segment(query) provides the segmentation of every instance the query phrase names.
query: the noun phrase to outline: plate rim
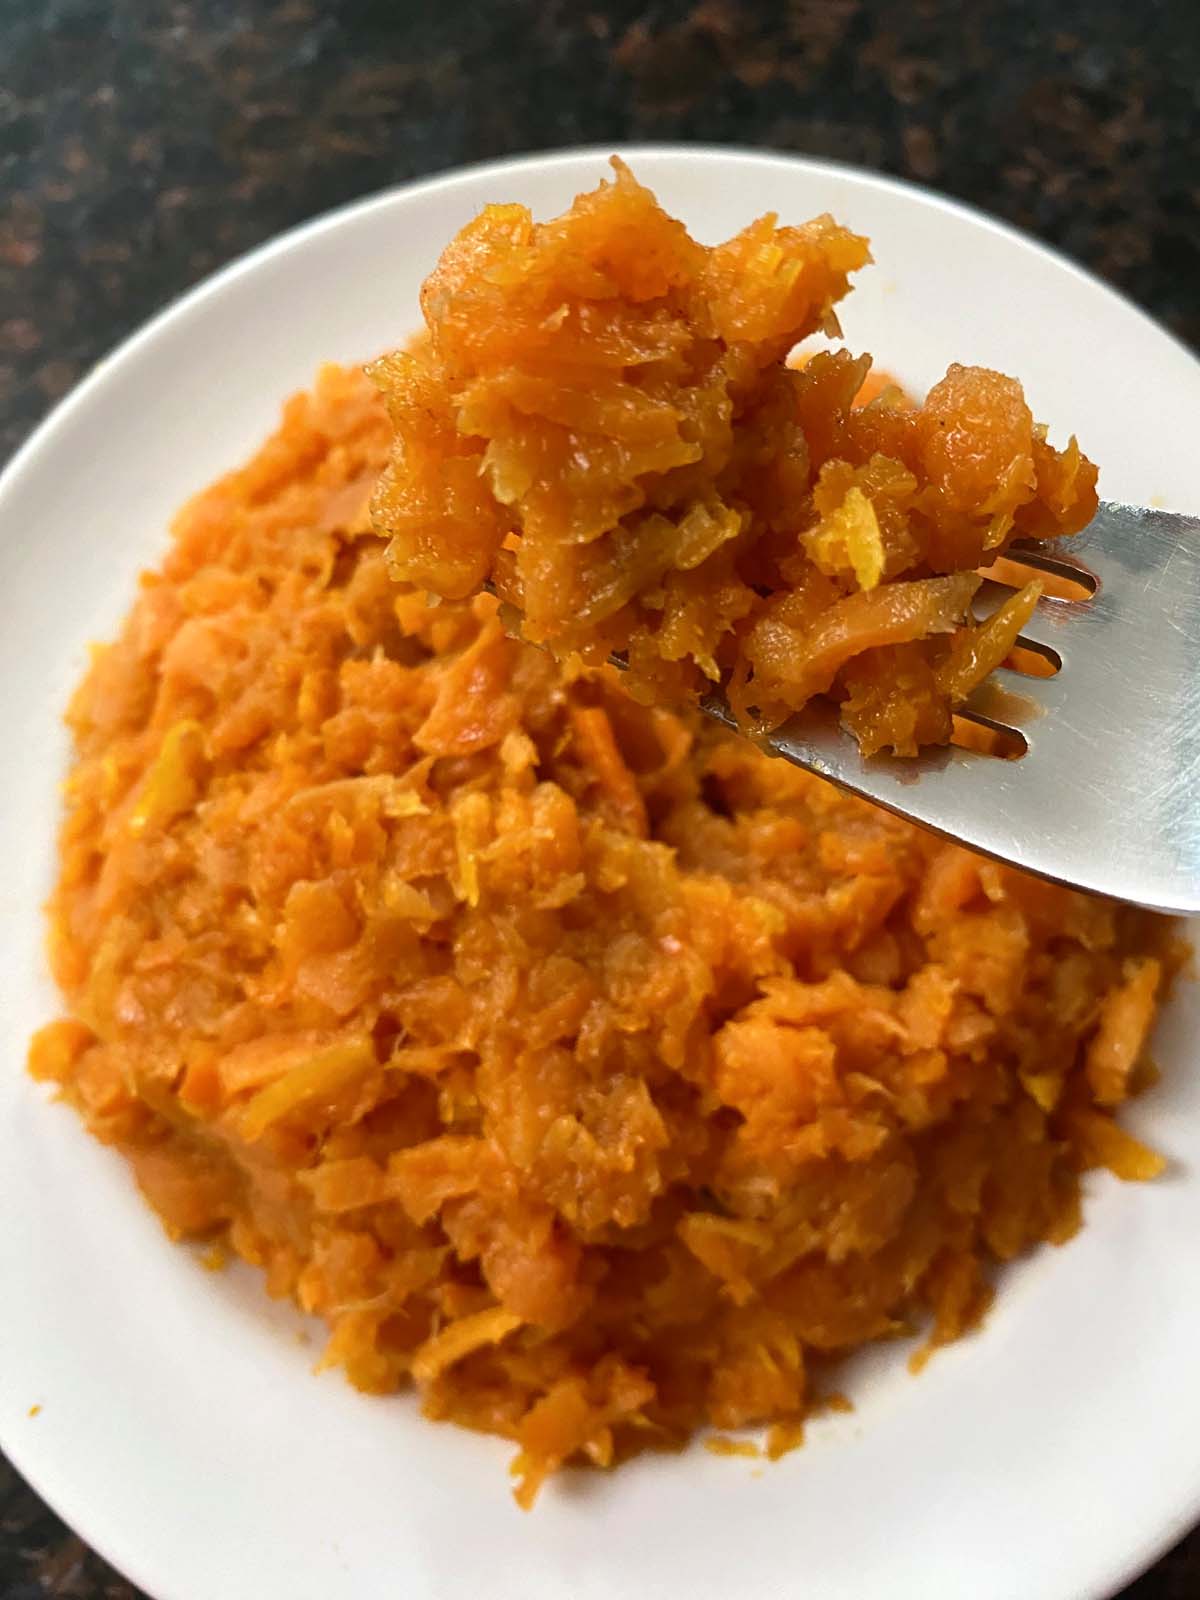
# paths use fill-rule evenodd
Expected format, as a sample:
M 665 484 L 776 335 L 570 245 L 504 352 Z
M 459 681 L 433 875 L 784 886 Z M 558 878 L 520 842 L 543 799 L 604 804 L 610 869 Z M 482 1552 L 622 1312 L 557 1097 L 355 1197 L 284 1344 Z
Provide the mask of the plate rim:
M 561 146 L 454 165 L 341 202 L 266 238 L 175 294 L 94 361 L 66 395 L 56 402 L 35 424 L 0 469 L 0 496 L 44 442 L 44 435 L 63 424 L 113 368 L 133 356 L 166 326 L 267 260 L 405 196 L 457 185 L 493 172 L 498 175 L 528 168 L 566 166 L 578 159 L 608 160 L 613 154 L 632 165 L 644 156 L 685 154 L 700 158 L 774 164 L 829 175 L 845 175 L 960 216 L 1039 254 L 1093 288 L 1099 288 L 1199 365 L 1200 355 L 1127 293 L 1039 236 L 972 203 L 907 178 L 839 159 L 740 144 L 722 145 L 705 141 L 665 140 Z

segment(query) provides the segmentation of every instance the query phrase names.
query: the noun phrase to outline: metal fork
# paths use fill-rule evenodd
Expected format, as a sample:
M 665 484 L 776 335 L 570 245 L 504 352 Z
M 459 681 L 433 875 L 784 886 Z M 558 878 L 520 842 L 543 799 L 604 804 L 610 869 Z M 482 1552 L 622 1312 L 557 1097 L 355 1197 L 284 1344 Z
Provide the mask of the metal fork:
M 926 751 L 914 759 L 863 758 L 831 710 L 802 713 L 762 741 L 771 752 L 939 833 L 1047 878 L 1168 912 L 1200 912 L 1200 519 L 1137 507 L 1103 503 L 1089 527 L 1071 539 L 1009 549 L 1013 559 L 1048 573 L 1073 576 L 1096 589 L 1090 600 L 1041 600 L 1021 643 L 1062 665 L 1053 677 L 1036 677 L 1001 668 L 960 710 L 967 719 L 1025 743 L 1021 759 L 999 759 L 953 746 Z M 730 727 L 735 724 L 721 697 L 712 696 L 703 709 Z M 985 605 L 1007 591 L 988 581 L 979 594 Z

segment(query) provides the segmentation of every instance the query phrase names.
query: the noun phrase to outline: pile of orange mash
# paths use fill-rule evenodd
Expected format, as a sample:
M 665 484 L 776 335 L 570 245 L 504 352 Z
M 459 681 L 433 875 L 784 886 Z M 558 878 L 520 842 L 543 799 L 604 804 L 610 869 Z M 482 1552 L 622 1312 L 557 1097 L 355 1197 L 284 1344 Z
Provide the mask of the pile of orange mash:
M 1180 947 L 1164 919 L 1047 884 L 972 855 L 775 760 L 670 695 L 647 706 L 595 655 L 623 639 L 640 693 L 723 660 L 730 639 L 760 710 L 796 698 L 774 643 L 909 595 L 945 596 L 993 541 L 1073 524 L 1088 506 L 1092 475 L 1077 453 L 1048 450 L 1008 380 L 957 369 L 918 411 L 886 397 L 852 413 L 862 364 L 831 354 L 790 375 L 779 363 L 791 339 L 825 317 L 866 247 L 827 221 L 788 231 L 763 222 L 718 251 L 702 250 L 624 175 L 543 231 L 513 208 L 491 211 L 456 241 L 426 290 L 429 346 L 379 367 L 402 442 L 375 387 L 360 372 L 326 367 L 254 458 L 186 505 L 115 642 L 99 649 L 68 710 L 73 742 L 50 950 L 66 1013 L 34 1038 L 29 1062 L 124 1159 L 170 1235 L 260 1266 L 267 1287 L 328 1324 L 324 1361 L 378 1395 L 415 1387 L 426 1414 L 510 1438 L 522 1506 L 556 1468 L 682 1445 L 696 1430 L 764 1428 L 771 1453 L 795 1444 L 847 1351 L 914 1330 L 935 1346 L 975 1326 L 989 1303 L 992 1265 L 1077 1230 L 1086 1168 L 1149 1179 L 1163 1164 L 1119 1125 L 1119 1106 L 1153 1077 L 1146 1042 Z M 939 686 L 916 710 L 931 722 L 962 657 L 943 599 L 911 601 L 914 633 L 845 658 L 843 687 L 892 736 L 885 662 Z M 510 636 L 480 583 L 487 576 L 550 651 Z M 795 497 L 812 508 L 786 589 L 782 534 Z M 1020 441 L 1021 472 L 998 471 L 999 438 Z M 961 446 L 961 417 L 978 413 L 985 445 Z

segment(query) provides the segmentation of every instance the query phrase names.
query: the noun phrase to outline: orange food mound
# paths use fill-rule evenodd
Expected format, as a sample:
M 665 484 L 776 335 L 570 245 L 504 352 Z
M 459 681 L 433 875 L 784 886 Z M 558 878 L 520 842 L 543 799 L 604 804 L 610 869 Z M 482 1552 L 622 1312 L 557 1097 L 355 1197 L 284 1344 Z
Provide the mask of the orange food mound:
M 638 1449 L 678 1444 L 699 1428 L 770 1424 L 769 1454 L 797 1444 L 819 1370 L 842 1352 L 924 1322 L 936 1344 L 974 1325 L 989 1300 L 988 1265 L 1078 1226 L 1080 1169 L 1101 1162 L 1127 1177 L 1151 1177 L 1162 1164 L 1112 1118 L 1143 1075 L 1144 1044 L 1173 954 L 1165 922 L 990 865 L 761 754 L 703 719 L 635 705 L 610 669 L 571 671 L 503 632 L 490 597 L 435 606 L 392 583 L 366 505 L 391 436 L 381 402 L 363 376 L 329 368 L 253 460 L 185 507 L 161 570 L 148 574 L 118 640 L 98 653 L 69 710 L 75 746 L 52 917 L 52 961 L 71 1013 L 36 1036 L 30 1068 L 58 1086 L 97 1136 L 120 1150 L 172 1236 L 200 1238 L 263 1268 L 268 1289 L 328 1321 L 327 1360 L 374 1393 L 415 1383 L 427 1413 L 512 1438 L 522 1505 L 562 1462 L 611 1463 Z
M 825 350 L 797 370 L 784 364 L 794 344 L 818 329 L 836 329 L 832 308 L 869 257 L 866 242 L 824 216 L 799 227 L 779 227 L 769 214 L 715 249 L 699 245 L 616 160 L 616 178 L 540 226 L 522 206 L 490 206 L 452 241 L 421 294 L 428 339 L 373 366 L 398 434 L 374 507 L 395 576 L 456 599 L 490 582 L 526 639 L 595 665 L 616 652 L 628 663 L 628 691 L 644 702 L 681 705 L 721 685 L 743 725 L 773 728 L 817 696 L 832 695 L 864 750 L 904 753 L 951 738 L 952 712 L 1009 653 L 1039 594 L 1032 583 L 985 622 L 968 621 L 978 573 L 1017 537 L 1040 539 L 1079 530 L 1096 510 L 1096 472 L 1072 440 L 1063 453 L 1051 448 L 1011 377 L 954 365 L 919 408 L 889 387 L 855 408 L 871 359 Z

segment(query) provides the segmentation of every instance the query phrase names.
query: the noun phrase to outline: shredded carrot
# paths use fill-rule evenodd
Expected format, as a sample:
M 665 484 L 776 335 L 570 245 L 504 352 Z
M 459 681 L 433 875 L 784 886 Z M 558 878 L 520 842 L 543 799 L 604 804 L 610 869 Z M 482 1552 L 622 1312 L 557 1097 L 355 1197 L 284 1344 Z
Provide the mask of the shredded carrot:
M 773 1423 L 767 1430 L 765 1445 L 766 1454 L 769 1460 L 775 1461 L 803 1445 L 805 1433 L 804 1423 L 800 1419 Z
M 601 706 L 576 706 L 571 713 L 572 728 L 584 759 L 594 773 L 601 788 L 613 803 L 616 813 L 631 833 L 643 839 L 647 833 L 647 819 L 645 803 L 634 776 L 626 766 L 616 741 L 608 714 Z
M 240 1132 L 246 1140 L 255 1140 L 282 1118 L 330 1100 L 349 1085 L 362 1078 L 375 1063 L 374 1053 L 369 1044 L 363 1041 L 331 1046 L 291 1069 L 283 1077 L 261 1089 L 243 1108 L 239 1121 Z
M 726 1435 L 708 1435 L 704 1442 L 705 1448 L 712 1454 L 724 1457 L 738 1457 L 750 1459 L 760 1459 L 762 1452 L 757 1444 L 751 1439 L 736 1439 Z
M 528 1506 L 547 1476 L 572 1461 L 603 1469 L 702 1432 L 766 1427 L 768 1455 L 796 1446 L 815 1407 L 808 1377 L 864 1343 L 920 1326 L 942 1342 L 974 1324 L 986 1302 L 989 1265 L 1079 1225 L 1079 1170 L 1095 1161 L 1146 1178 L 1162 1163 L 1118 1128 L 1112 1110 L 1146 1079 L 1147 1029 L 1179 954 L 1166 923 L 989 865 L 776 761 L 698 717 L 635 705 L 612 670 L 581 671 L 505 635 L 491 598 L 435 604 L 393 582 L 365 509 L 391 439 L 382 403 L 363 376 L 331 368 L 294 401 L 261 453 L 185 507 L 160 570 L 144 581 L 123 633 L 95 659 L 69 710 L 75 748 L 52 912 L 52 961 L 70 1013 L 34 1039 L 29 1062 L 125 1160 L 171 1234 L 244 1259 L 330 1329 L 323 1360 L 370 1394 L 414 1385 L 428 1414 L 511 1439 L 517 1500 Z M 455 483 L 468 509 L 479 484 L 474 457 Z
M 426 338 L 372 366 L 397 430 L 393 456 L 373 503 L 396 576 L 455 599 L 487 582 L 506 603 L 509 624 L 568 663 L 577 654 L 594 666 L 615 652 L 626 660 L 628 692 L 649 703 L 686 705 L 723 683 L 730 708 L 747 729 L 771 729 L 818 697 L 831 698 L 864 751 L 906 754 L 952 738 L 952 712 L 1003 657 L 1021 624 L 1015 609 L 978 628 L 967 613 L 983 563 L 996 563 L 1015 538 L 1042 539 L 1079 531 L 1096 511 L 1096 470 L 1071 439 L 1064 451 L 1051 448 L 1013 377 L 955 364 L 919 405 L 845 349 L 819 349 L 789 363 L 796 342 L 837 331 L 834 309 L 869 258 L 867 241 L 826 216 L 784 227 L 769 213 L 716 247 L 699 245 L 615 157 L 613 178 L 543 224 L 521 206 L 489 206 L 449 243 L 422 294 Z
M 1111 1117 L 1098 1110 L 1079 1110 L 1068 1120 L 1079 1154 L 1086 1166 L 1103 1166 L 1125 1181 L 1147 1181 L 1159 1176 L 1166 1169 L 1166 1160 L 1158 1153 L 1153 1151 L 1122 1128 Z
M 412 1362 L 412 1374 L 419 1382 L 430 1383 L 450 1367 L 482 1347 L 499 1343 L 522 1325 L 520 1317 L 499 1307 L 493 1307 L 456 1320 L 423 1343 L 415 1353 Z

